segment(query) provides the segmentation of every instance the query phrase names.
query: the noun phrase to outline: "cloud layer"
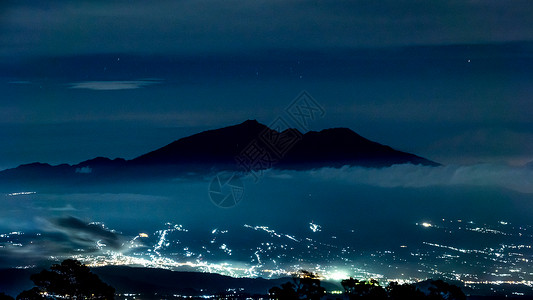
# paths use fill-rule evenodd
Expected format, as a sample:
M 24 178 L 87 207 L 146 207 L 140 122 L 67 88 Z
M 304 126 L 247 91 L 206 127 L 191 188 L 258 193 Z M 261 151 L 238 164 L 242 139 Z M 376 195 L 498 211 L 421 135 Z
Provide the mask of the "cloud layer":
M 74 217 L 66 217 L 62 218 L 58 218 L 51 221 L 49 230 L 53 231 L 57 231 L 61 232 L 67 236 L 70 242 L 75 244 L 88 246 L 88 247 L 100 244 L 116 250 L 120 248 L 122 243 L 118 234 L 106 228 L 103 224 L 95 223 L 86 223 Z
M 353 1 L 342 0 L 326 1 L 213 1 L 209 0 L 191 1 L 176 1 L 164 0 L 154 4 L 150 2 L 96 1 L 47 1 L 46 5 L 22 1 L 12 2 L 2 5 L 2 17 L 0 23 L 0 42 L 3 46 L 0 54 L 5 55 L 25 53 L 30 54 L 63 54 L 132 52 L 139 53 L 181 53 L 238 51 L 262 48 L 314 48 L 386 46 L 412 44 L 433 44 L 474 43 L 525 40 L 533 38 L 532 2 L 523 0 L 509 2 L 495 1 L 382 1 L 376 6 L 374 2 L 365 0 Z
M 435 186 L 456 186 L 465 185 L 487 187 L 500 187 L 523 193 L 533 193 L 533 168 L 519 167 L 512 167 L 504 165 L 482 164 L 466 166 L 450 166 L 432 167 L 408 164 L 402 164 L 384 168 L 343 167 L 339 169 L 333 168 L 324 168 L 302 173 L 316 179 L 329 180 L 382 187 L 396 187 L 417 188 Z M 285 178 L 289 176 L 301 176 L 302 172 L 291 171 L 287 172 L 275 171 L 268 174 L 272 177 Z

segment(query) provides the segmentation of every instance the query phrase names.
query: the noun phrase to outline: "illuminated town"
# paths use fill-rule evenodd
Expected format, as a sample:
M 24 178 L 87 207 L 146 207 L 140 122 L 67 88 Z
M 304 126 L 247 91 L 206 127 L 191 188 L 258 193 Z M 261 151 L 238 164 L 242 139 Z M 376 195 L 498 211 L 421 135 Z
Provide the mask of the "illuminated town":
M 290 276 L 293 272 L 303 269 L 318 273 L 325 280 L 339 281 L 351 276 L 362 279 L 374 278 L 385 284 L 391 281 L 404 282 L 418 282 L 426 279 L 439 278 L 461 282 L 466 286 L 474 289 L 482 285 L 520 285 L 524 287 L 533 287 L 533 251 L 531 247 L 531 225 L 522 226 L 503 221 L 493 224 L 479 224 L 470 220 L 421 220 L 412 224 L 413 233 L 423 235 L 423 240 L 416 244 L 407 240 L 403 243 L 384 249 L 360 250 L 358 246 L 351 244 L 349 236 L 357 230 L 348 230 L 335 236 L 327 232 L 327 227 L 310 222 L 307 236 L 300 236 L 278 231 L 270 227 L 246 224 L 236 229 L 214 228 L 204 233 L 195 233 L 178 224 L 166 223 L 162 229 L 152 233 L 142 232 L 125 240 L 119 249 L 112 249 L 101 240 L 95 241 L 92 247 L 76 249 L 63 256 L 50 255 L 46 259 L 53 262 L 69 257 L 77 259 L 92 267 L 120 265 L 216 273 L 236 277 L 253 277 L 276 278 Z M 9 232 L 0 235 L 0 251 L 24 252 L 41 247 L 47 233 Z M 477 236 L 476 241 L 486 241 L 478 247 L 472 247 L 471 236 Z M 101 223 L 94 223 L 90 224 L 114 232 Z M 18 265 L 17 268 L 31 268 L 35 265 Z M 453 242 L 443 243 L 446 238 Z

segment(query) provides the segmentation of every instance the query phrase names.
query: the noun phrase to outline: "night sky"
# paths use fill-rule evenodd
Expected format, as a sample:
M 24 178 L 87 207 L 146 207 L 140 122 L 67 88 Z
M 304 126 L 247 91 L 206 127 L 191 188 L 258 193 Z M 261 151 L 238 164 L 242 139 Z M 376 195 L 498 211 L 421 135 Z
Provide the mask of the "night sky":
M 150 1 L 1 1 L 0 10 L 0 170 L 35 161 L 53 163 L 73 163 L 99 156 L 132 158 L 198 131 L 236 124 L 253 118 L 267 125 L 283 113 L 284 108 L 304 89 L 324 107 L 325 115 L 311 124 L 313 130 L 335 127 L 347 127 L 372 140 L 446 164 L 501 163 L 519 165 L 533 160 L 533 38 L 533 3 L 529 1 L 380 1 L 378 5 L 373 1 L 235 1 Z
M 506 292 L 532 291 L 533 273 L 531 240 L 533 199 L 533 1 L 453 0 L 412 1 L 394 0 L 282 0 L 42 1 L 0 0 L 0 171 L 33 162 L 75 164 L 97 157 L 133 159 L 189 135 L 254 119 L 268 126 L 281 118 L 294 126 L 286 110 L 304 90 L 323 113 L 308 121 L 308 130 L 347 127 L 368 139 L 438 162 L 440 166 L 402 164 L 379 168 L 349 166 L 299 170 L 270 169 L 253 174 L 201 172 L 165 177 L 173 168 L 126 168 L 106 174 L 121 163 L 104 164 L 102 159 L 71 168 L 28 167 L 0 173 L 0 268 L 35 268 L 65 258 L 76 258 L 91 266 L 114 265 L 139 266 L 215 273 L 237 277 L 282 277 L 304 268 L 334 280 L 345 278 L 418 281 L 433 278 L 460 280 L 471 284 L 491 282 L 495 292 L 502 280 L 515 282 Z

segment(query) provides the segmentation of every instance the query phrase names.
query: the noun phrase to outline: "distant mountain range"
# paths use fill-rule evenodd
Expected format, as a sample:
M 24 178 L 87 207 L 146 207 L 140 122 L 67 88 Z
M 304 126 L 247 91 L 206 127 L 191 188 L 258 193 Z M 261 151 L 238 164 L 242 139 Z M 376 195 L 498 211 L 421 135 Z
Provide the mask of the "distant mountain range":
M 0 172 L 0 181 L 16 181 L 35 182 L 61 179 L 62 180 L 85 182 L 93 180 L 157 178 L 187 174 L 201 174 L 226 170 L 248 172 L 271 168 L 301 170 L 325 167 L 340 167 L 345 165 L 371 167 L 382 167 L 407 163 L 431 166 L 438 166 L 439 164 L 416 155 L 396 150 L 390 147 L 369 140 L 346 128 L 338 128 L 326 129 L 319 132 L 311 131 L 304 134 L 295 129 L 288 129 L 281 131 L 274 130 L 254 120 L 248 120 L 240 124 L 203 132 L 177 140 L 163 147 L 130 160 L 99 157 L 73 165 L 63 164 L 54 166 L 44 163 L 35 163 L 27 164 Z

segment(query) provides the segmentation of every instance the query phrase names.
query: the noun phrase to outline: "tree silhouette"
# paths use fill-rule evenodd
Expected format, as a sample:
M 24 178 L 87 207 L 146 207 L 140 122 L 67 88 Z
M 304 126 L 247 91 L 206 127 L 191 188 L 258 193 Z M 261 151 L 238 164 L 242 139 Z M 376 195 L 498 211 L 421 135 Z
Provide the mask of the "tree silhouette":
M 401 285 L 396 282 L 390 282 L 386 289 L 389 296 L 389 299 L 398 300 L 408 299 L 413 300 L 418 300 L 427 299 L 427 297 L 424 293 L 414 286 L 410 284 L 403 284 Z
M 299 297 L 294 284 L 290 282 L 287 282 L 283 284 L 282 283 L 281 287 L 274 287 L 269 290 L 270 297 L 274 299 L 285 300 L 299 299 Z
M 315 274 L 304 270 L 300 270 L 299 272 L 293 275 L 293 283 L 289 282 L 281 285 L 281 287 L 274 287 L 268 291 L 272 299 L 287 300 L 298 299 L 302 299 L 319 300 L 325 293 L 325 289 L 321 286 L 319 277 Z
M 342 280 L 341 283 L 344 289 L 347 294 L 353 294 L 355 291 L 355 287 L 359 282 L 358 280 L 351 277 L 348 279 Z
M 368 281 L 359 281 L 350 277 L 350 279 L 344 280 L 341 283 L 346 293 L 350 299 L 377 299 L 387 299 L 387 293 L 384 288 L 380 286 L 378 281 L 371 279 Z
M 293 275 L 293 280 L 298 283 L 297 285 L 298 289 L 297 291 L 303 299 L 314 299 L 319 300 L 325 293 L 325 288 L 321 287 L 321 284 L 319 278 L 316 274 L 303 270 L 302 270 L 294 276 Z
M 39 288 L 35 287 L 29 290 L 25 291 L 24 291 L 18 295 L 16 299 L 19 300 L 32 300 L 43 299 L 47 299 L 43 294 L 42 296 L 41 291 Z
M 37 274 L 33 274 L 30 278 L 36 286 L 30 290 L 23 292 L 17 296 L 17 300 L 46 299 L 66 298 L 69 299 L 114 299 L 114 289 L 100 280 L 96 274 L 91 273 L 89 268 L 76 260 L 67 259 L 60 264 L 54 264 L 49 270 L 44 270 Z
M 429 299 L 433 300 L 434 299 L 460 300 L 467 300 L 465 295 L 460 288 L 454 285 L 451 285 L 441 280 L 437 280 L 435 281 L 431 281 L 432 287 L 429 287 L 430 294 L 429 295 Z
M 14 300 L 14 298 L 2 292 L 1 294 L 0 292 L 0 300 Z
M 385 289 L 379 285 L 379 282 L 373 279 L 366 281 L 360 281 L 351 277 L 348 279 L 342 280 L 341 283 L 349 299 L 370 299 L 374 300 L 383 299 L 402 300 L 406 299 L 413 300 L 466 300 L 466 297 L 459 287 L 446 283 L 441 280 L 434 281 L 430 281 L 430 286 L 426 294 L 423 292 L 414 285 L 410 284 L 403 284 L 401 285 L 396 282 L 390 282 L 388 286 Z

